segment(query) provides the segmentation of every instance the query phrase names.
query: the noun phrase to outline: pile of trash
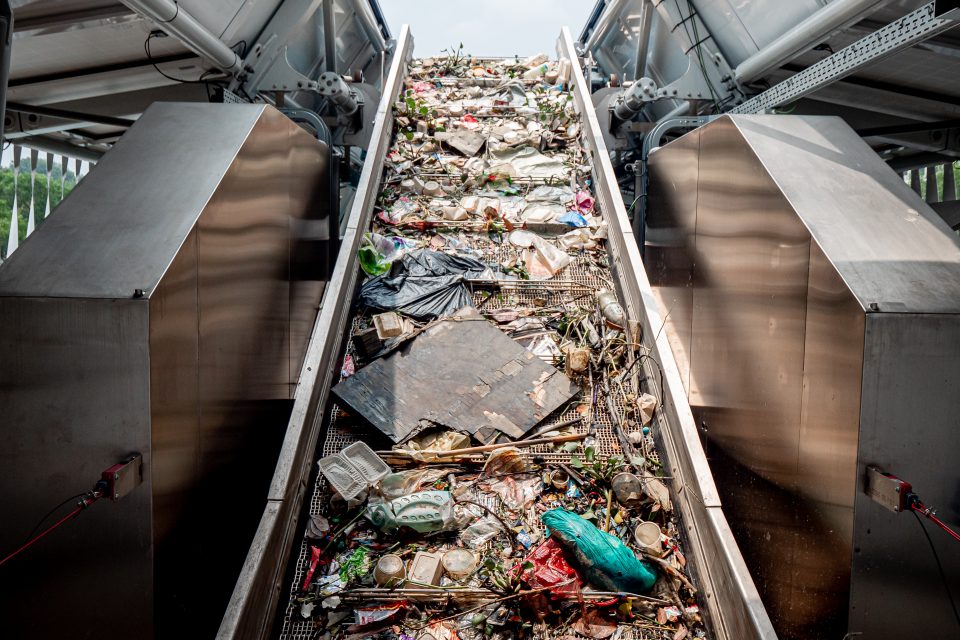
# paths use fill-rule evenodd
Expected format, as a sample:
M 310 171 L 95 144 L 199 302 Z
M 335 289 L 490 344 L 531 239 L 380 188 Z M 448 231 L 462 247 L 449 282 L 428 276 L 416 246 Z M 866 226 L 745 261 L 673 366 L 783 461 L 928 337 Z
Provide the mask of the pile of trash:
M 657 401 L 647 390 L 639 324 L 630 321 L 616 296 L 605 245 L 606 224 L 591 192 L 590 173 L 569 91 L 570 62 L 539 55 L 526 60 L 477 60 L 455 51 L 446 56 L 412 61 L 402 100 L 395 105 L 396 135 L 387 160 L 375 217 L 358 255 L 365 276 L 356 299 L 350 344 L 333 394 L 335 401 L 284 631 L 285 636 L 339 639 L 468 640 L 484 638 L 666 638 L 707 637 L 686 563 L 677 519 L 656 451 Z

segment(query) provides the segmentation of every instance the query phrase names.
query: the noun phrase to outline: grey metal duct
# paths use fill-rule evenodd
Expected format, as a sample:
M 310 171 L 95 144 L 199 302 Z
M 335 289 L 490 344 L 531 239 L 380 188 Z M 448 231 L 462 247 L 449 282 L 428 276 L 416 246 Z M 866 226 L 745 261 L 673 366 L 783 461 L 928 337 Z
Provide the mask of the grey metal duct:
M 226 72 L 234 74 L 242 70 L 242 61 L 236 53 L 188 12 L 173 0 L 123 0 L 124 4 L 139 14 L 158 24 L 162 30 L 179 39 L 189 48 L 210 61 L 218 68 Z
M 747 83 L 760 78 L 818 44 L 835 31 L 862 19 L 888 2 L 890 0 L 834 0 L 824 7 L 743 62 L 735 70 L 735 79 L 739 84 Z

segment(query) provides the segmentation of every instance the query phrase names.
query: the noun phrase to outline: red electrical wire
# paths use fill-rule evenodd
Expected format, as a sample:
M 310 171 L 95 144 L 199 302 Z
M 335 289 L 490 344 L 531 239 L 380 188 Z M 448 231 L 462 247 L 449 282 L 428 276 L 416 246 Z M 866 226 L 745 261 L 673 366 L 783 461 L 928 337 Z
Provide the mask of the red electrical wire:
M 80 512 L 84 510 L 99 499 L 101 495 L 94 494 L 84 498 L 76 508 L 54 524 L 28 541 L 15 551 L 1 560 L 0 565 L 1 566 L 21 553 L 45 536 L 64 524 L 69 520 L 77 516 Z
M 951 537 L 960 542 L 960 534 L 959 534 L 944 523 L 931 513 L 930 509 L 921 503 L 915 504 L 910 507 L 916 512 L 924 516 L 929 519 L 951 536 Z

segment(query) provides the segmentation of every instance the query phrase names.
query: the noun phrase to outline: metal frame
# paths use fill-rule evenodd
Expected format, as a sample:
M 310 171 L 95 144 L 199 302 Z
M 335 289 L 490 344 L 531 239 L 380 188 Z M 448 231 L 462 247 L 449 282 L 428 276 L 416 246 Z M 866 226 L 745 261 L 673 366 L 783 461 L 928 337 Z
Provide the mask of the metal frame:
M 777 638 L 775 632 L 722 511 L 720 501 L 667 337 L 661 330 L 664 323 L 642 262 L 637 242 L 629 222 L 600 126 L 591 102 L 589 87 L 580 67 L 574 42 L 568 28 L 563 27 L 558 44 L 558 53 L 574 62 L 572 85 L 575 109 L 583 116 L 584 131 L 592 157 L 596 196 L 608 220 L 613 268 L 621 287 L 629 318 L 641 319 L 645 341 L 663 376 L 663 389 L 650 382 L 663 407 L 658 419 L 678 507 L 682 516 L 687 543 L 697 569 L 695 577 L 702 589 L 711 626 L 717 639 Z M 658 375 L 647 357 L 644 364 L 649 381 L 657 381 Z
M 325 291 L 294 396 L 294 404 L 263 515 L 217 635 L 218 640 L 269 637 L 301 512 L 301 507 L 311 474 L 313 459 L 323 422 L 322 408 L 326 405 L 333 374 L 340 369 L 336 363 L 344 347 L 343 339 L 350 310 L 350 301 L 358 280 L 357 250 L 372 213 L 387 147 L 390 143 L 393 120 L 393 104 L 401 89 L 413 43 L 409 29 L 405 24 L 401 29 L 380 104 L 370 123 L 374 126 L 372 141 L 362 173 L 333 275 Z
M 758 113 L 803 97 L 856 72 L 860 68 L 878 61 L 901 50 L 912 46 L 950 29 L 960 23 L 949 19 L 935 17 L 935 2 L 931 2 L 798 73 L 742 104 L 731 109 L 728 113 Z

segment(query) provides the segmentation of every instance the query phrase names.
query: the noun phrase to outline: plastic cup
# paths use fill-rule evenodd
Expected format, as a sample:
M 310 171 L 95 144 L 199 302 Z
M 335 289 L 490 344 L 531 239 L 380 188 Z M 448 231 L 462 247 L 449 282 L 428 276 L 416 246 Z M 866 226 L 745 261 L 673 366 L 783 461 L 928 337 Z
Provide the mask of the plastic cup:
M 450 577 L 455 580 L 461 579 L 467 576 L 475 570 L 478 564 L 478 559 L 475 553 L 466 549 L 457 548 L 451 550 L 444 554 L 442 561 L 443 568 Z
M 386 554 L 379 559 L 374 569 L 374 580 L 380 586 L 392 586 L 402 581 L 406 576 L 406 572 L 403 560 L 400 556 L 393 554 Z
M 653 522 L 643 521 L 636 526 L 634 530 L 634 537 L 639 545 L 645 550 L 653 555 L 660 557 L 664 551 L 661 542 L 662 534 L 659 525 Z

